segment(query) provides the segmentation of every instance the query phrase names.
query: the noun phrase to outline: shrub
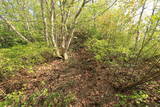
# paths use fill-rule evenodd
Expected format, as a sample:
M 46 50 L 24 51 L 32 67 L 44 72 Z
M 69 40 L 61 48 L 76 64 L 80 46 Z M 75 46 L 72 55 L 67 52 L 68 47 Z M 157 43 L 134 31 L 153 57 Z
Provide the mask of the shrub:
M 89 50 L 95 54 L 95 58 L 100 61 L 107 62 L 113 62 L 117 63 L 121 62 L 128 61 L 129 56 L 131 55 L 131 51 L 126 47 L 120 46 L 113 46 L 115 47 L 109 46 L 109 45 L 106 40 L 90 39 L 87 43 L 88 48 L 89 46 Z
M 120 103 L 115 106 L 119 106 L 118 107 L 123 105 L 124 106 L 129 106 L 129 104 L 134 105 L 132 104 L 136 105 L 147 106 L 148 100 L 149 95 L 144 91 L 138 91 L 140 92 L 135 92 L 132 94 L 131 95 L 117 94 L 117 98 L 118 96 L 120 100 L 119 102 Z
M 10 48 L 0 49 L 0 68 L 1 80 L 8 76 L 21 69 L 27 68 L 31 67 L 36 64 L 40 64 L 47 61 L 53 57 L 53 52 L 54 50 L 49 48 L 43 43 L 33 43 L 35 44 L 22 45 L 18 45 Z
M 37 91 L 33 93 L 30 95 L 26 95 L 22 92 L 21 91 L 10 93 L 12 94 L 8 94 L 5 98 L 5 101 L 0 102 L 0 106 L 2 107 L 9 106 L 15 107 L 16 106 L 31 107 L 29 106 L 44 107 L 66 107 L 71 103 L 76 100 L 75 95 L 74 95 L 70 93 L 66 95 L 61 94 L 63 93 L 55 92 L 49 92 L 48 89 L 44 88 L 46 89 L 40 90 L 42 91 Z

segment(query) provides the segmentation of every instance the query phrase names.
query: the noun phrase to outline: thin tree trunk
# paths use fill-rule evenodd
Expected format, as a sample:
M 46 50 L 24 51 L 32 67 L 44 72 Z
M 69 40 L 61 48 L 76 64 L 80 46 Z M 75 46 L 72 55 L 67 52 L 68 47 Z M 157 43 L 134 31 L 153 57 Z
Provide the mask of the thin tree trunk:
M 45 16 L 44 7 L 44 0 L 39 1 L 41 2 L 41 6 L 42 16 L 44 28 L 44 35 L 48 45 L 49 45 L 49 36 L 48 32 L 47 19 Z
M 138 60 L 138 59 L 142 52 L 144 48 L 147 44 L 145 42 L 147 35 L 147 33 L 150 31 L 148 30 L 152 28 L 151 27 L 153 23 L 152 24 L 152 19 L 150 19 L 150 23 L 148 27 L 147 25 L 147 28 L 143 38 L 142 44 L 140 49 L 137 55 L 137 62 Z M 155 8 L 156 10 L 158 0 L 156 0 L 154 4 L 154 7 L 153 8 L 151 18 L 155 13 Z M 159 19 L 158 22 L 157 21 L 155 28 L 154 26 L 154 30 L 157 28 L 158 25 Z M 152 37 L 154 33 L 153 33 L 149 36 Z M 155 31 L 153 31 L 153 32 L 154 32 Z
M 83 1 L 80 8 L 79 9 L 76 14 L 74 18 L 74 20 L 72 24 L 72 28 L 70 36 L 67 43 L 66 42 L 66 47 L 65 52 L 66 54 L 68 50 L 72 40 L 74 36 L 75 28 L 75 24 L 77 23 L 77 19 L 80 15 L 82 11 L 82 10 L 87 2 L 85 1 L 87 0 L 83 0 Z
M 55 9 L 54 5 L 54 1 L 52 0 L 51 3 L 51 35 L 52 41 L 54 45 L 56 53 L 57 56 L 60 57 L 61 57 L 59 49 L 57 43 L 54 33 L 54 28 L 55 26 L 54 25 L 55 13 L 54 14 Z
M 156 62 L 156 64 L 155 62 L 153 66 L 152 64 L 152 66 L 147 72 L 143 78 L 142 76 L 142 79 L 137 81 L 137 82 L 132 83 L 126 86 L 119 90 L 124 91 L 129 90 L 137 86 L 145 83 L 149 81 L 151 81 L 159 77 L 160 77 L 160 72 L 159 71 L 152 73 L 152 72 L 157 65 L 160 61 L 160 60 L 159 58 Z
M 142 12 L 141 10 L 140 16 L 138 21 L 137 30 L 136 28 L 137 31 L 135 43 L 135 47 L 134 50 L 136 51 L 138 45 L 138 41 L 140 33 L 139 30 L 139 26 L 141 25 L 142 17 L 145 9 L 146 1 L 148 0 L 145 0 L 142 7 Z
M 0 18 L 4 20 L 6 23 L 6 24 L 10 26 L 12 30 L 16 32 L 18 36 L 19 36 L 24 40 L 29 43 L 31 42 L 17 30 L 14 26 L 15 25 L 13 25 L 4 17 L 0 15 Z

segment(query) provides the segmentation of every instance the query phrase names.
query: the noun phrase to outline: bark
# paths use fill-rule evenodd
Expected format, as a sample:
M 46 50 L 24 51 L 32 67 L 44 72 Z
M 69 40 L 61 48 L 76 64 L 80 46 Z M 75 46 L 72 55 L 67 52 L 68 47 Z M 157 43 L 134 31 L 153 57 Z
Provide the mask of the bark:
M 100 16 L 102 15 L 107 11 L 113 7 L 118 1 L 119 0 L 115 0 L 111 5 L 106 8 L 101 12 L 94 15 L 94 17 L 90 18 L 92 19 L 86 20 L 86 22 L 90 21 L 95 20 Z
M 136 51 L 138 44 L 139 34 L 140 36 L 139 26 L 141 25 L 142 17 L 145 9 L 146 1 L 148 0 L 145 0 L 143 4 L 142 8 L 138 22 L 137 29 L 136 28 L 137 31 L 135 43 L 135 47 L 134 50 Z
M 52 0 L 51 3 L 51 34 L 52 42 L 53 42 L 56 53 L 57 56 L 60 57 L 61 57 L 59 49 L 57 43 L 56 38 L 54 32 L 55 27 L 54 29 L 55 25 L 54 27 L 55 16 L 55 12 L 54 1 Z
M 69 10 L 70 6 L 67 7 L 66 2 L 67 1 L 61 2 L 60 0 L 60 4 L 61 18 L 61 24 L 62 22 L 61 27 L 61 33 L 62 37 L 61 50 L 62 57 L 66 60 L 68 59 L 68 55 L 66 50 L 67 36 L 69 35 L 67 26 L 68 22 L 68 20 L 70 13 L 70 8 Z M 71 4 L 73 1 L 75 0 L 71 1 Z
M 153 72 L 154 69 L 160 61 L 160 59 L 159 59 L 154 63 L 156 64 L 153 64 L 151 68 L 147 71 L 146 70 L 147 74 L 146 72 L 145 76 L 141 77 L 143 78 L 141 79 L 136 82 L 130 84 L 126 86 L 121 88 L 120 91 L 124 91 L 132 89 L 138 86 L 139 85 L 141 85 L 147 82 L 152 81 L 160 77 L 160 72 L 159 71 L 155 72 Z
M 83 1 L 80 7 L 77 11 L 77 12 L 74 17 L 73 21 L 71 25 L 71 29 L 72 30 L 68 31 L 67 26 L 67 21 L 69 16 L 70 10 L 67 14 L 63 13 L 64 9 L 64 4 L 62 4 L 61 10 L 62 14 L 61 12 L 62 21 L 61 19 L 62 26 L 61 31 L 62 29 L 62 45 L 61 43 L 62 49 L 62 55 L 65 61 L 66 60 L 68 59 L 68 50 L 70 46 L 72 40 L 74 36 L 75 28 L 76 23 L 77 25 L 77 20 L 81 13 L 86 3 L 90 2 L 89 1 L 83 0 Z
M 67 43 L 66 46 L 65 52 L 67 52 L 71 43 L 72 40 L 74 36 L 75 28 L 75 24 L 77 23 L 77 19 L 80 15 L 82 11 L 82 9 L 83 9 L 85 5 L 88 1 L 84 0 L 83 1 L 80 8 L 79 9 L 75 15 L 72 25 L 72 27 L 71 34 Z
M 41 2 L 41 7 L 42 17 L 44 28 L 44 35 L 48 45 L 49 45 L 49 36 L 48 32 L 47 19 L 45 16 L 44 4 L 44 0 L 39 1 Z
M 152 19 L 150 19 L 150 22 L 148 27 L 147 25 L 146 31 L 145 31 L 142 43 L 141 47 L 137 55 L 137 56 L 136 60 L 137 58 L 137 62 L 144 48 L 147 44 L 146 39 L 148 35 L 147 35 L 151 28 L 153 23 L 152 24 Z M 156 2 L 155 0 L 154 7 L 153 8 L 151 18 L 155 13 L 155 12 L 157 5 L 158 0 Z M 154 34 L 154 32 L 158 25 L 159 21 L 159 19 L 156 23 L 156 26 L 155 26 L 153 31 L 151 35 L 150 36 L 151 38 Z M 150 41 L 150 40 L 149 39 L 149 41 Z
M 55 10 L 56 10 L 54 0 L 51 0 L 51 2 L 49 2 L 46 0 L 41 0 L 41 5 L 42 15 L 44 26 L 46 26 L 44 18 L 44 7 L 43 3 L 45 2 L 46 8 L 46 10 L 50 12 L 50 25 L 49 29 L 51 34 L 50 35 L 52 43 L 54 46 L 56 53 L 58 57 L 63 57 L 65 61 L 66 60 L 68 59 L 68 53 L 69 47 L 73 38 L 75 30 L 75 27 L 77 23 L 77 20 L 86 4 L 87 3 L 92 0 L 83 0 L 82 3 L 77 11 L 74 16 L 72 22 L 68 23 L 68 21 L 70 17 L 71 8 L 75 1 L 76 0 L 71 0 L 70 2 L 66 0 L 60 1 L 59 2 L 60 4 L 58 6 L 60 10 L 58 14 L 57 14 Z M 59 20 L 56 18 L 61 18 L 60 23 L 59 25 L 56 25 L 57 20 Z M 50 5 L 48 9 L 48 4 Z M 43 31 L 46 32 L 46 30 Z M 69 30 L 68 28 L 69 25 Z M 79 0 L 78 2 L 80 2 Z

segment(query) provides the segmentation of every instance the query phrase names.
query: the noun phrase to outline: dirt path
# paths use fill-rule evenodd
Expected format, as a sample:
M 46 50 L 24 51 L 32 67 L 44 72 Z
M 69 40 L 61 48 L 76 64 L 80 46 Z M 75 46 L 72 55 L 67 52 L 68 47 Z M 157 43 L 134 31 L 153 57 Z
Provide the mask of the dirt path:
M 0 88 L 3 92 L 7 94 L 12 92 L 24 89 L 22 90 L 27 94 L 25 95 L 30 95 L 38 90 L 41 90 L 45 88 L 49 89 L 52 92 L 63 92 L 64 94 L 71 93 L 72 93 L 76 95 L 76 101 L 71 105 L 69 106 L 78 107 L 105 107 L 113 105 L 115 100 L 114 96 L 114 90 L 109 83 L 109 77 L 107 71 L 104 69 L 99 69 L 99 66 L 98 66 L 96 61 L 90 56 L 93 56 L 84 49 L 80 49 L 82 50 L 77 52 L 79 53 L 74 53 L 72 56 L 71 60 L 67 63 L 61 60 L 55 60 L 47 64 L 37 65 L 39 66 L 34 67 L 34 73 L 29 70 L 22 71 L 18 72 L 15 76 L 11 78 L 7 81 L 0 83 Z M 26 72 L 30 71 L 31 73 Z

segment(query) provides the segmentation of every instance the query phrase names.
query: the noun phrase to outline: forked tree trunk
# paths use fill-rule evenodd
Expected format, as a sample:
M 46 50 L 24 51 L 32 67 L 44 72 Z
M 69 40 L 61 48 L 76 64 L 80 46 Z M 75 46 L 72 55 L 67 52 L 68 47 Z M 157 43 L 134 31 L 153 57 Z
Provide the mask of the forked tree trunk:
M 64 60 L 68 60 L 69 58 L 68 53 L 66 52 L 64 52 L 63 55 Z
M 83 0 L 83 1 L 80 7 L 74 17 L 73 22 L 71 28 L 72 26 L 72 30 L 71 30 L 69 38 L 68 38 L 66 42 L 65 40 L 65 48 L 62 54 L 63 54 L 64 61 L 65 59 L 66 61 L 69 57 L 68 56 L 68 51 L 72 40 L 74 36 L 75 28 L 75 24 L 77 24 L 77 20 L 81 13 L 83 8 L 84 8 L 85 4 L 89 2 L 90 1 Z M 67 32 L 69 35 L 68 31 Z M 65 26 L 64 25 L 64 27 L 65 27 Z
M 50 16 L 51 28 L 50 26 L 52 42 L 54 45 L 55 50 L 58 57 L 62 57 L 65 61 L 66 60 L 69 58 L 68 55 L 68 51 L 72 40 L 74 36 L 75 26 L 76 23 L 77 25 L 77 20 L 81 13 L 83 8 L 84 8 L 85 4 L 89 2 L 90 0 L 89 1 L 85 0 L 82 1 L 82 4 L 80 4 L 80 7 L 75 14 L 75 15 L 72 22 L 71 22 L 70 26 L 71 30 L 68 30 L 67 25 L 67 20 L 69 16 L 69 12 L 66 14 L 64 9 L 66 4 L 60 2 L 60 6 L 61 14 L 60 14 L 62 18 L 61 22 L 59 22 L 63 25 L 60 26 L 61 30 L 61 34 L 56 34 L 56 31 L 59 31 L 59 27 L 58 29 L 56 25 L 58 18 L 57 20 L 57 16 L 55 12 L 56 12 L 55 9 L 55 5 L 54 0 L 51 0 L 51 5 Z M 61 42 L 57 40 L 62 40 Z M 60 36 L 57 36 L 58 35 Z
M 57 45 L 58 41 L 56 41 L 55 35 L 56 35 L 54 31 L 55 29 L 54 20 L 55 22 L 55 12 L 54 1 L 52 0 L 51 3 L 51 20 L 50 18 L 51 24 L 51 33 L 52 43 L 54 44 L 55 52 L 56 50 L 56 54 L 58 57 L 62 57 L 61 56 L 58 45 L 58 43 Z

